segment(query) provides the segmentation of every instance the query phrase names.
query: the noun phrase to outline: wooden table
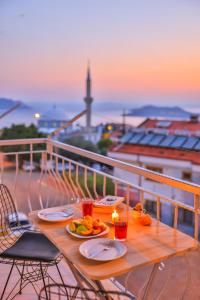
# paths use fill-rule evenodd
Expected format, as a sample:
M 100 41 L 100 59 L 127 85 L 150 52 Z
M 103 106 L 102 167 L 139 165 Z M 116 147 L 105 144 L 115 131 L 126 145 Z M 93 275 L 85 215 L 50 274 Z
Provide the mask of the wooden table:
M 141 267 L 154 264 L 153 272 L 151 274 L 145 295 L 151 284 L 157 270 L 160 262 L 173 256 L 184 255 L 189 251 L 194 250 L 198 247 L 198 242 L 191 237 L 158 221 L 154 219 L 151 226 L 144 226 L 140 225 L 131 218 L 128 225 L 128 237 L 126 242 L 124 242 L 128 250 L 125 256 L 115 261 L 105 262 L 98 262 L 86 259 L 79 252 L 79 245 L 86 240 L 76 238 L 67 233 L 65 227 L 70 222 L 52 223 L 42 222 L 37 216 L 37 212 L 32 212 L 30 215 L 31 221 L 57 246 L 69 263 L 82 273 L 85 277 L 97 283 L 104 279 L 118 276 Z M 105 213 L 100 215 L 96 213 L 93 216 L 99 218 L 103 221 L 110 221 L 112 215 Z M 75 213 L 75 217 L 80 217 L 81 214 L 79 205 L 73 206 Z M 110 231 L 106 237 L 113 238 L 114 236 L 114 230 L 111 225 Z

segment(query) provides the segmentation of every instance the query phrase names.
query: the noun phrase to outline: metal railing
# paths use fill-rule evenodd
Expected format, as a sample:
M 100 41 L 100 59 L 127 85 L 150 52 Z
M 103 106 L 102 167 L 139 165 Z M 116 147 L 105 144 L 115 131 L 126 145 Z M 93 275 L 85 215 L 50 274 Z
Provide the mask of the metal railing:
M 194 237 L 198 240 L 199 230 L 200 198 L 200 186 L 195 184 L 161 174 L 114 159 L 53 140 L 43 138 L 41 139 L 32 139 L 6 140 L 0 141 L 0 182 L 6 182 L 15 195 L 19 209 L 26 211 L 78 201 L 83 197 L 89 197 L 95 199 L 110 194 L 117 195 L 123 191 L 127 203 L 138 200 L 144 203 L 147 196 L 153 197 L 156 203 L 156 216 L 159 221 L 161 218 L 161 204 L 168 203 L 173 207 L 173 227 L 177 229 L 179 218 L 179 209 L 181 208 L 194 213 Z M 119 169 L 148 178 L 162 184 L 191 193 L 194 198 L 193 205 L 188 205 L 129 182 L 116 177 L 106 172 L 95 169 L 89 165 L 83 163 L 85 159 Z M 23 159 L 28 160 L 27 171 L 20 171 L 23 166 Z M 80 156 L 81 160 L 76 160 L 69 158 L 72 153 Z M 6 169 L 5 162 L 8 160 L 12 162 L 11 170 Z M 16 151 L 8 151 L 7 146 L 17 147 Z M 29 206 L 25 208 L 25 202 Z M 36 167 L 36 172 L 33 171 Z

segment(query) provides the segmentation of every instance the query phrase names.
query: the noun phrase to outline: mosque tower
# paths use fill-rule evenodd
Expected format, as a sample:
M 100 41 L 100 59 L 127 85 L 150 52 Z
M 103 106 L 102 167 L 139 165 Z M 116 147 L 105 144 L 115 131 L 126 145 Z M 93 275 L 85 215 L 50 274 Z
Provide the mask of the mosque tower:
M 88 63 L 87 73 L 86 84 L 86 98 L 85 96 L 84 100 L 86 104 L 87 113 L 86 114 L 86 128 L 89 133 L 91 130 L 91 105 L 93 101 L 93 98 L 91 96 L 91 84 L 90 67 Z

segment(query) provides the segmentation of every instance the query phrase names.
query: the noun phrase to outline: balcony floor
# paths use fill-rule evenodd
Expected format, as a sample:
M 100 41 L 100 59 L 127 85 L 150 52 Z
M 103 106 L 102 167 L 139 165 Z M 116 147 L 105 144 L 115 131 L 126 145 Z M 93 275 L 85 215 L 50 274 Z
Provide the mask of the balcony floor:
M 200 265 L 200 251 L 199 251 L 189 253 L 186 257 L 178 257 L 170 259 L 166 264 L 165 269 L 157 274 L 153 285 L 149 295 L 148 299 L 165 300 L 200 300 L 200 279 L 198 266 Z M 145 283 L 152 268 L 150 267 L 138 270 L 133 273 L 117 278 L 120 283 L 127 285 L 130 291 L 140 298 Z M 23 290 L 23 294 L 16 296 L 15 300 L 36 300 L 37 298 L 32 287 L 29 285 Z M 62 262 L 60 265 L 61 271 L 67 284 L 75 284 L 75 281 L 66 263 Z M 9 266 L 5 265 L 0 265 L 0 292 L 2 289 L 9 270 Z M 17 272 L 15 272 L 12 277 L 10 283 L 10 288 L 15 283 L 18 278 Z M 55 268 L 51 268 L 51 274 L 54 279 L 60 281 Z M 117 289 L 109 282 L 105 280 L 104 284 L 107 289 Z
M 37 300 L 38 298 L 32 286 L 31 285 L 27 285 L 24 289 L 22 293 L 22 295 L 18 295 L 14 298 L 17 300 Z M 66 263 L 65 262 L 61 262 L 59 266 L 64 279 L 67 284 L 75 285 L 76 283 L 74 278 Z M 0 264 L 0 294 L 2 291 L 3 287 L 5 283 L 6 277 L 8 274 L 10 267 L 11 266 L 7 265 Z M 19 274 L 18 274 L 17 270 L 14 270 L 11 277 L 10 282 L 7 288 L 7 292 L 4 297 L 9 294 L 9 289 L 16 283 L 19 278 Z M 53 278 L 56 282 L 60 282 L 60 279 L 57 273 L 57 271 L 55 267 L 51 267 L 50 269 L 49 267 L 49 272 Z M 43 287 L 41 281 L 38 285 L 39 289 Z
M 159 271 L 156 275 L 152 288 L 149 294 L 148 300 L 200 300 L 200 271 L 198 266 L 200 265 L 200 251 L 199 250 L 188 253 L 186 256 L 175 257 L 165 262 L 165 267 L 163 271 Z M 125 276 L 120 279 L 121 283 L 128 286 L 131 291 L 140 299 L 145 282 L 148 280 L 152 267 L 145 267 L 147 268 L 140 269 L 129 275 L 129 277 Z

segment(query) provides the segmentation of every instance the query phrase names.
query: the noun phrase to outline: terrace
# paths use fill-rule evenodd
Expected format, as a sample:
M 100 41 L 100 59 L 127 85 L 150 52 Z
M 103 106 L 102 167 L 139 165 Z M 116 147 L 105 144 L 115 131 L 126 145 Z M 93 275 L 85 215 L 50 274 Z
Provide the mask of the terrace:
M 87 197 L 95 199 L 108 195 L 122 195 L 126 197 L 127 204 L 131 206 L 135 204 L 138 200 L 142 203 L 150 196 L 156 202 L 156 219 L 162 222 L 161 207 L 164 202 L 173 207 L 173 227 L 178 230 L 181 228 L 179 222 L 179 210 L 182 209 L 192 212 L 194 216 L 194 237 L 197 241 L 199 237 L 200 191 L 200 186 L 160 174 L 126 163 L 83 150 L 57 141 L 45 139 L 35 139 L 0 141 L 1 152 L 0 161 L 0 174 L 1 182 L 7 185 L 15 199 L 18 211 L 24 212 L 28 214 L 33 211 L 49 207 L 71 204 L 79 202 L 81 198 Z M 198 288 L 200 283 L 199 274 L 196 267 L 200 261 L 200 256 L 198 251 L 194 251 L 183 256 L 170 258 L 162 264 L 157 274 L 146 299 L 200 299 L 200 292 Z M 141 177 L 145 177 L 173 188 L 182 190 L 193 195 L 193 200 L 190 205 L 179 202 L 162 195 L 120 179 L 111 175 L 110 168 L 115 167 Z M 126 274 L 103 281 L 105 288 L 120 289 L 128 290 L 138 298 L 142 297 L 152 266 L 146 266 Z M 75 280 L 67 264 L 63 261 L 62 266 L 62 273 L 67 283 L 74 283 Z M 33 289 L 26 287 L 21 295 L 17 295 L 16 299 L 37 299 Z M 83 160 L 106 165 L 108 172 L 103 172 L 92 168 L 90 164 L 83 164 Z M 8 271 L 7 266 L 1 265 L 0 270 L 1 277 L 0 282 L 1 288 L 4 283 L 4 278 Z M 71 155 L 77 154 L 81 160 L 78 159 L 72 160 Z M 15 282 L 18 274 L 13 274 L 11 283 Z M 175 288 L 175 283 L 180 288 Z M 26 160 L 26 164 L 22 163 Z

